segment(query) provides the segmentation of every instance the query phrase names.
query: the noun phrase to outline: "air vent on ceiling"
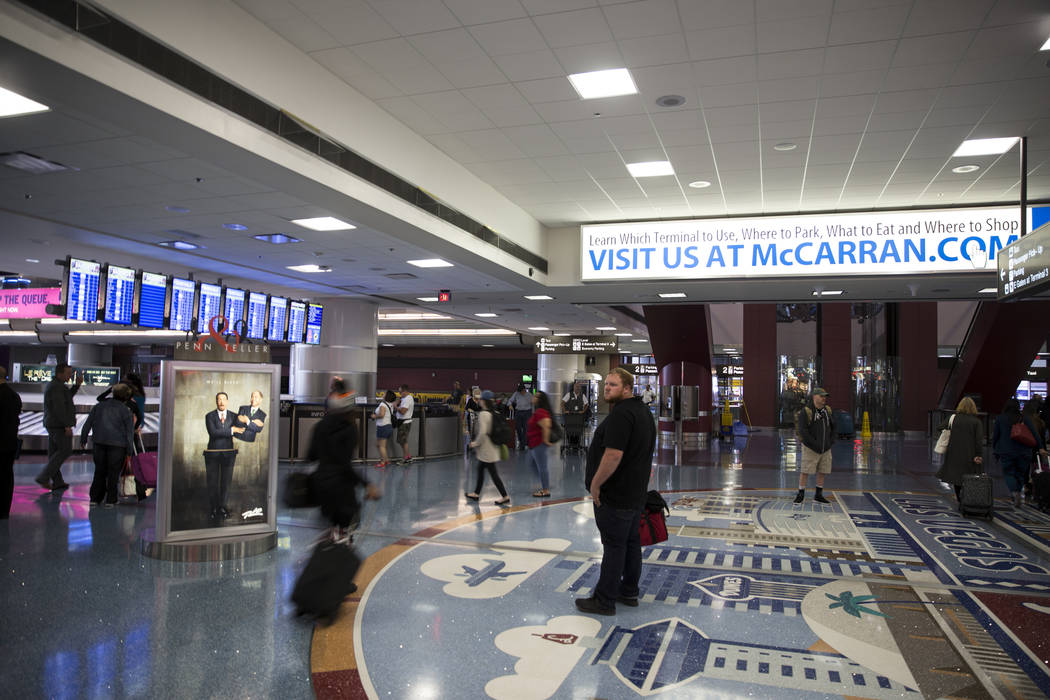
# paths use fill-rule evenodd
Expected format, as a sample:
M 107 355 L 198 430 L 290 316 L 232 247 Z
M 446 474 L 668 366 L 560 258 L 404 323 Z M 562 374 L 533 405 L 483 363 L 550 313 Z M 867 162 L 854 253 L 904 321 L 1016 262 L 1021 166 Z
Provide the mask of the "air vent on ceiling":
M 683 105 L 686 101 L 684 96 L 672 94 L 662 96 L 656 99 L 656 105 L 663 107 L 677 107 Z
M 403 280 L 418 279 L 418 277 L 411 273 L 388 273 L 383 276 L 390 279 L 399 280 Z
M 35 175 L 71 170 L 77 169 L 21 151 L 0 154 L 0 164 Z
M 523 310 L 520 308 L 504 308 L 506 309 L 501 309 L 502 312 L 507 313 L 513 313 L 520 312 Z

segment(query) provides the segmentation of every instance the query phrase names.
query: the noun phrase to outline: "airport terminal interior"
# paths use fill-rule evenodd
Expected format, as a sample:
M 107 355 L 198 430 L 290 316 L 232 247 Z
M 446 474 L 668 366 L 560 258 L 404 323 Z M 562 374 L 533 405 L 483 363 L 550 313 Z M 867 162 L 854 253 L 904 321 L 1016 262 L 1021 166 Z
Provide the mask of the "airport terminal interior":
M 0 368 L 0 517 L 0 609 L 4 696 L 31 697 L 496 698 L 1042 698 L 1050 696 L 1050 435 L 1050 4 L 1038 0 L 0 0 Z M 597 614 L 574 603 L 595 595 L 604 550 L 586 477 L 603 457 L 603 424 L 620 406 L 606 386 L 626 373 L 653 423 L 653 457 L 636 465 L 666 502 L 666 538 L 643 546 L 639 594 Z M 340 418 L 340 470 L 363 478 L 348 527 L 334 528 L 313 439 Z M 312 556 L 323 551 L 353 552 L 359 568 L 341 578 L 330 616 L 303 611 L 292 596 Z M 525 433 L 533 402 L 547 398 L 562 436 L 549 449 L 549 484 Z M 505 452 L 477 493 L 480 405 L 506 430 Z M 813 440 L 797 428 L 813 414 L 828 426 L 830 473 L 810 476 Z M 114 424 L 133 432 L 130 448 L 98 442 Z

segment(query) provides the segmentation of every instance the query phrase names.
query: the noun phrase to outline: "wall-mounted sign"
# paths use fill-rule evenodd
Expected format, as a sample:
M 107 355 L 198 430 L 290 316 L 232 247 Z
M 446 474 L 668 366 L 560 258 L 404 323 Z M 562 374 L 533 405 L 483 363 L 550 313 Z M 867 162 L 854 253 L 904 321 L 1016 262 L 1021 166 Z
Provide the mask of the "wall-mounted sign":
M 535 352 L 539 354 L 616 353 L 618 345 L 616 336 L 578 336 L 574 337 L 541 337 L 535 341 Z
M 83 377 L 83 385 L 90 386 L 107 387 L 117 383 L 120 378 L 120 369 L 112 367 L 85 367 L 77 366 L 73 368 L 75 373 L 69 382 L 72 384 L 77 373 Z M 12 374 L 16 382 L 33 383 L 48 383 L 54 378 L 55 365 L 14 363 Z
M 744 372 L 743 366 L 733 365 L 726 365 L 718 367 L 718 373 L 723 376 L 743 376 Z
M 628 367 L 629 371 L 636 376 L 640 375 L 645 376 L 655 376 L 659 374 L 658 368 L 656 365 L 646 364 L 636 364 Z
M 236 362 L 269 363 L 271 357 L 269 345 L 243 341 L 235 343 L 224 340 L 217 340 L 210 336 L 205 336 L 196 341 L 175 341 L 174 346 L 174 360 L 188 360 Z
M 13 318 L 22 319 L 55 318 L 55 314 L 47 313 L 46 308 L 48 304 L 60 305 L 61 287 L 51 288 L 29 288 L 0 290 L 0 318 L 9 319 Z
M 998 271 L 997 286 L 997 298 L 1001 300 L 1029 296 L 1050 288 L 1050 224 L 1046 224 L 1011 244 L 999 252 L 996 258 Z
M 1018 239 L 1020 224 L 1017 207 L 994 207 L 746 218 L 643 222 L 581 226 L 581 280 L 588 281 L 878 275 L 924 274 L 994 270 L 997 253 Z

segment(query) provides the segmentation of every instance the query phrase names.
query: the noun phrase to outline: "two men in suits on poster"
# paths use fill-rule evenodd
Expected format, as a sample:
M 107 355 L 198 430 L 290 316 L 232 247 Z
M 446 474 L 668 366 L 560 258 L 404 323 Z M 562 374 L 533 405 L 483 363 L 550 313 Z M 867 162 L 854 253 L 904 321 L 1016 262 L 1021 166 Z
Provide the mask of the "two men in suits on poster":
M 240 406 L 236 415 L 228 410 L 229 397 L 224 391 L 215 395 L 216 409 L 206 414 L 205 423 L 209 439 L 204 455 L 210 511 L 209 516 L 212 522 L 229 518 L 230 514 L 227 508 L 229 487 L 232 481 L 233 471 L 238 451 L 234 444 L 234 438 L 247 442 L 254 442 L 257 434 L 264 429 L 266 414 L 261 407 L 263 397 L 261 392 L 257 390 L 251 393 L 250 404 Z

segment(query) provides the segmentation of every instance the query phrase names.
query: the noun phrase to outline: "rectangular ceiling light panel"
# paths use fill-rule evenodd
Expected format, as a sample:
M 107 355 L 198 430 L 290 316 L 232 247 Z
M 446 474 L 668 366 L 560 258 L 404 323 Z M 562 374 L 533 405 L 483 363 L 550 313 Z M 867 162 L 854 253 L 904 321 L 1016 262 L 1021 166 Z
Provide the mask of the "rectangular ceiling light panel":
M 7 117 L 24 115 L 49 111 L 50 107 L 34 101 L 10 90 L 0 87 L 0 117 Z
M 638 90 L 627 68 L 618 68 L 573 74 L 568 76 L 571 83 L 582 99 L 592 99 L 632 94 L 636 94 Z
M 1012 148 L 1014 144 L 1018 142 L 1019 137 L 1009 137 L 1005 138 L 996 138 L 976 139 L 966 140 L 957 148 L 952 157 L 967 157 L 987 155 L 998 155 L 1004 153 Z
M 627 168 L 630 174 L 635 178 L 648 177 L 667 176 L 674 175 L 674 169 L 669 161 L 654 161 L 650 162 L 628 163 Z
M 291 220 L 291 223 L 316 231 L 326 231 L 349 230 L 357 228 L 354 225 L 334 217 L 327 217 L 319 217 Z

